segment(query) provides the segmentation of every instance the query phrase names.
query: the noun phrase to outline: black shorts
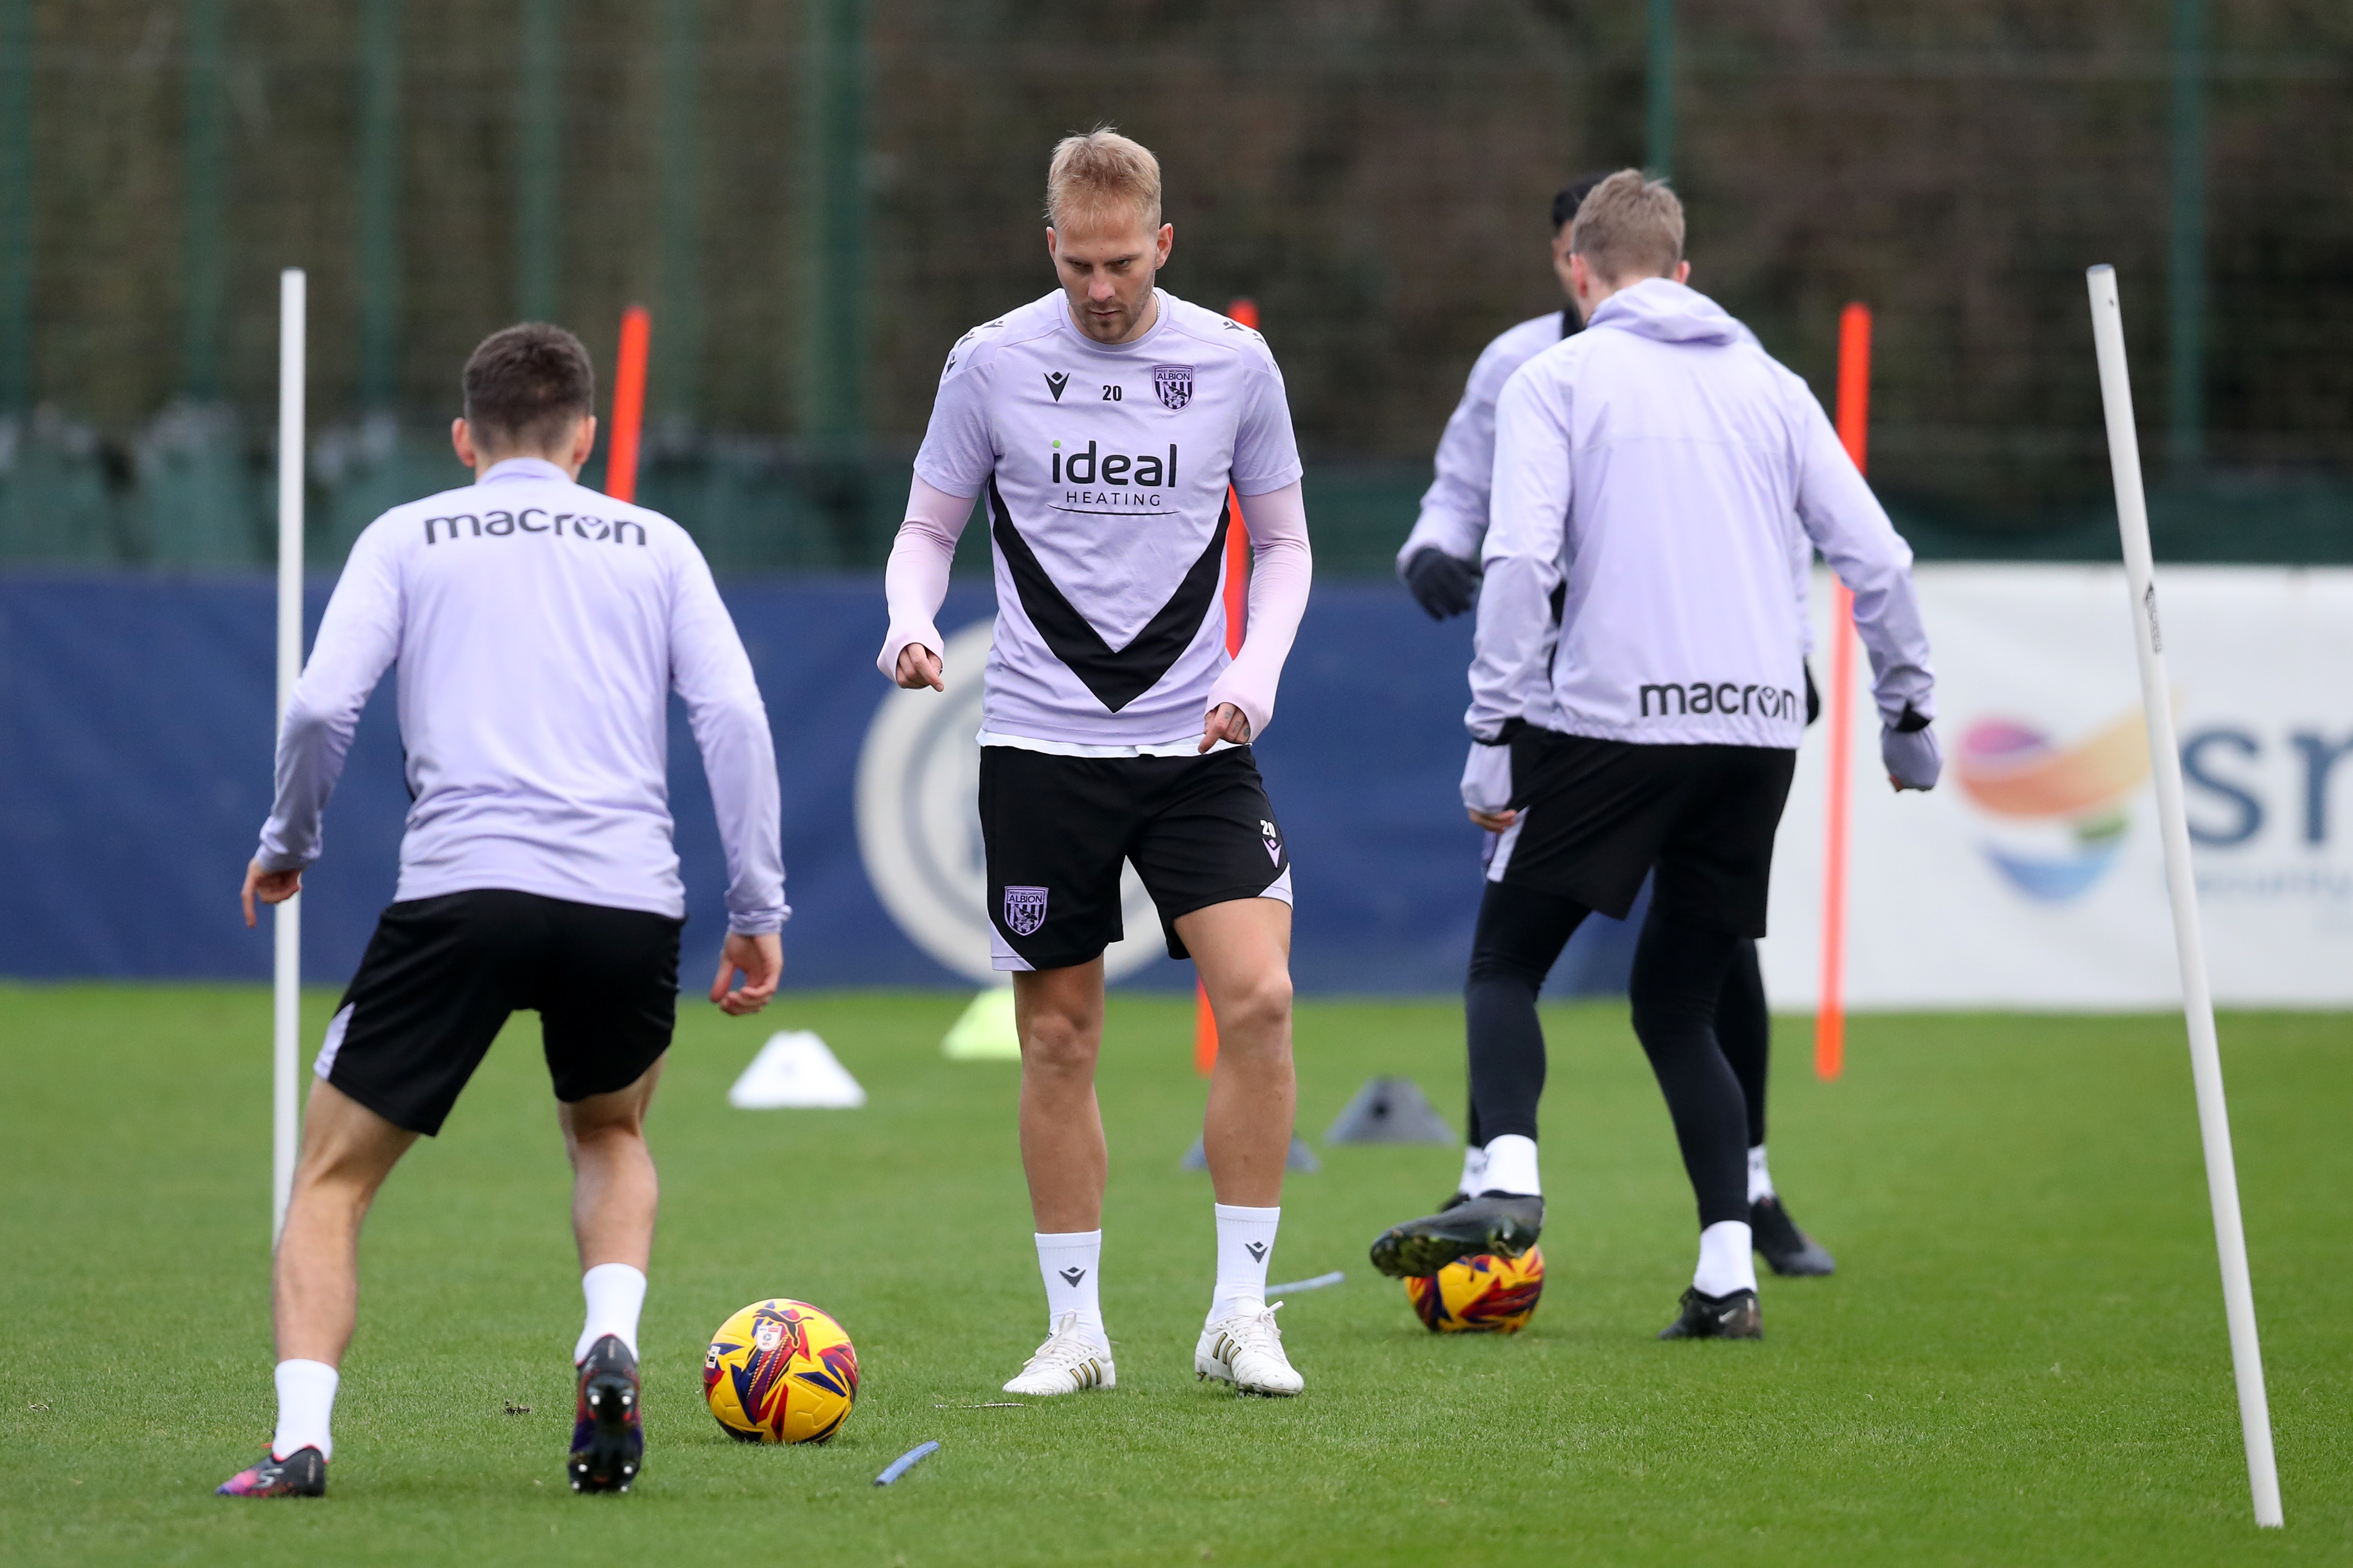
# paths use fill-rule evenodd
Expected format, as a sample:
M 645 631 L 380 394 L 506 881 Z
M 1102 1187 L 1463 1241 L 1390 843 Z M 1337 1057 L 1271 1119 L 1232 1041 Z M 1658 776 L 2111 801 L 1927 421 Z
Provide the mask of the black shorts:
M 1171 958 L 1189 956 L 1174 928 L 1176 919 L 1214 904 L 1261 896 L 1291 901 L 1290 863 L 1284 841 L 1250 748 L 1237 747 L 1192 757 L 1084 758 L 988 744 L 982 748 L 978 796 L 997 969 L 1024 971 L 1067 967 L 1090 962 L 1124 935 L 1119 887 L 1123 859 L 1133 864 L 1155 903 Z
M 385 910 L 329 1028 L 314 1070 L 342 1091 L 399 1127 L 434 1136 L 492 1042 L 515 1010 L 535 1010 L 541 1014 L 543 1049 L 557 1100 L 569 1103 L 625 1088 L 643 1075 L 669 1047 L 675 1018 L 681 919 L 501 889 L 480 889 L 392 904 Z
M 1488 879 L 1556 894 L 1617 919 L 1625 918 L 1646 874 L 1656 867 L 1654 903 L 1748 938 L 1765 936 L 1773 843 L 1794 770 L 1795 751 L 1721 744 L 1641 744 L 1572 735 L 1530 727 L 1511 741 L 1514 799 L 1521 819 L 1496 842 Z

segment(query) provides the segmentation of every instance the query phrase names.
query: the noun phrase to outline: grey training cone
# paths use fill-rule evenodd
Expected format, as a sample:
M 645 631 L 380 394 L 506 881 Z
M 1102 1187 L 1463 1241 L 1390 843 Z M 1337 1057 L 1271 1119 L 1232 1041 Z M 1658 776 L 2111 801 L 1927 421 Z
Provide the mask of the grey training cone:
M 1462 1141 L 1460 1134 L 1439 1114 L 1413 1080 L 1400 1077 L 1377 1077 L 1367 1081 L 1326 1131 L 1323 1141 L 1328 1144 L 1364 1143 L 1424 1143 L 1453 1145 Z
M 1286 1170 L 1312 1173 L 1321 1170 L 1321 1163 L 1303 1141 L 1293 1134 L 1286 1159 Z M 1180 1169 L 1187 1171 L 1207 1171 L 1208 1165 L 1203 1141 L 1198 1137 L 1180 1160 Z

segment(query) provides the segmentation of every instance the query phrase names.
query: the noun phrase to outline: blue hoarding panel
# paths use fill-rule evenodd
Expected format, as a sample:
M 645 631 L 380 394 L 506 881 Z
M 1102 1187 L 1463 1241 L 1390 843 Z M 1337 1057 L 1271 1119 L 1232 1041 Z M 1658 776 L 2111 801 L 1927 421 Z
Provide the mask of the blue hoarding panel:
M 274 686 L 273 589 L 266 580 L 16 577 L 0 580 L 0 971 L 19 977 L 263 978 L 269 968 L 268 931 L 244 930 L 234 893 L 269 805 Z M 1480 837 L 1457 805 L 1469 622 L 1432 625 L 1393 585 L 1349 583 L 1318 588 L 1288 667 L 1276 719 L 1258 753 L 1296 864 L 1295 978 L 1303 992 L 1440 993 L 1460 987 L 1479 896 Z M 860 751 L 890 689 L 872 667 L 884 623 L 879 584 L 860 581 L 735 584 L 726 593 L 760 679 L 779 753 L 789 900 L 787 985 L 971 984 L 909 939 L 878 897 L 860 850 L 857 810 Z M 390 679 L 364 711 L 304 900 L 305 974 L 322 984 L 347 979 L 394 885 L 406 795 Z M 723 933 L 723 862 L 695 747 L 673 704 L 672 801 L 690 902 L 687 983 L 698 990 Z M 1555 976 L 1555 992 L 1621 988 L 1630 942 L 1624 926 L 1590 921 Z M 988 590 L 959 585 L 940 620 L 950 632 L 989 617 Z M 1157 958 L 1127 983 L 1189 986 L 1190 968 Z M 313 628 L 329 585 L 309 593 Z

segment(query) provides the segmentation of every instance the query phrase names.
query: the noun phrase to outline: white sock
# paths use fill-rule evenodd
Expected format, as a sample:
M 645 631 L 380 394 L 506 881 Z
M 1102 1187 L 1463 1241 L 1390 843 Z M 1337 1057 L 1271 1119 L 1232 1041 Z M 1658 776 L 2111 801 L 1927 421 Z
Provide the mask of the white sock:
M 318 1361 L 295 1359 L 278 1363 L 274 1373 L 280 1410 L 271 1448 L 272 1458 L 282 1459 L 307 1447 L 316 1447 L 326 1460 L 333 1458 L 331 1427 L 332 1410 L 339 1383 L 338 1369 Z
M 1255 1207 L 1215 1204 L 1214 1208 L 1218 1245 L 1216 1285 L 1208 1321 L 1214 1322 L 1232 1315 L 1245 1300 L 1263 1303 L 1269 1265 L 1280 1222 L 1281 1206 Z
M 618 1335 L 633 1355 L 637 1355 L 638 1324 L 648 1284 L 646 1274 L 633 1267 L 616 1263 L 598 1265 L 587 1270 L 581 1279 L 586 1304 L 585 1326 L 575 1350 L 575 1366 L 584 1361 L 596 1342 L 607 1334 Z
M 1756 1290 L 1757 1284 L 1753 1255 L 1751 1228 L 1746 1222 L 1722 1221 L 1706 1226 L 1702 1232 L 1698 1264 L 1694 1278 L 1694 1288 L 1705 1295 L 1721 1297 L 1741 1289 Z
M 1753 1205 L 1776 1194 L 1767 1162 L 1767 1146 L 1760 1142 L 1747 1150 L 1747 1201 Z
M 1098 1279 L 1103 1232 L 1099 1229 L 1079 1233 L 1034 1233 L 1041 1277 L 1048 1299 L 1050 1335 L 1066 1314 L 1078 1313 L 1080 1331 L 1106 1352 L 1111 1349 L 1100 1306 Z
M 1536 1142 L 1523 1135 L 1508 1134 L 1491 1140 L 1484 1150 L 1485 1164 L 1482 1190 L 1525 1195 L 1542 1195 Z
M 1476 1144 L 1466 1146 L 1461 1174 L 1457 1190 L 1466 1194 L 1474 1196 L 1486 1189 L 1487 1154 L 1483 1147 Z

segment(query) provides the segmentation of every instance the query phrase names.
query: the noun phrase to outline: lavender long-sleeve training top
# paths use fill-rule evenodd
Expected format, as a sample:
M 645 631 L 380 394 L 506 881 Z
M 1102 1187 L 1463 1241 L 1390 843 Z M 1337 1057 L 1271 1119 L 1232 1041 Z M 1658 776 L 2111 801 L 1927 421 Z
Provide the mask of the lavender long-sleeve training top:
M 279 737 L 275 807 L 262 832 L 258 858 L 266 870 L 308 868 L 321 854 L 321 820 L 363 707 L 387 667 L 398 665 L 398 715 L 413 800 L 401 848 L 398 900 L 494 888 L 681 918 L 685 906 L 667 795 L 667 698 L 673 689 L 684 700 L 711 786 L 730 877 L 725 900 L 731 931 L 776 932 L 786 918 L 776 758 L 752 667 L 699 549 L 673 521 L 577 486 L 551 462 L 522 458 L 496 464 L 477 483 L 391 510 L 360 535 L 333 593 Z

